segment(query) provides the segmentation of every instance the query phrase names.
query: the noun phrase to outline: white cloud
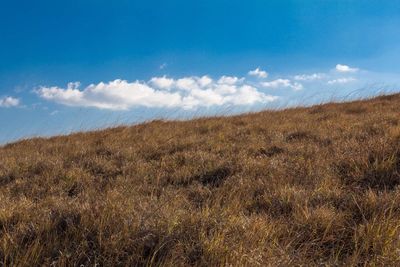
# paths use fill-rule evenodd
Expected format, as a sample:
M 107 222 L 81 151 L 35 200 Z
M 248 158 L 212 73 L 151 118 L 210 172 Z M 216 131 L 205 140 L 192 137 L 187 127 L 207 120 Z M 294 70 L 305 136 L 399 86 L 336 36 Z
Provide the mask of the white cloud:
M 151 84 L 158 88 L 163 89 L 169 89 L 173 86 L 174 82 L 174 80 L 166 77 L 167 76 L 162 76 L 164 77 L 153 77 L 150 81 Z
M 0 99 L 0 107 L 4 107 L 6 108 L 19 106 L 20 102 L 20 100 L 16 98 L 8 96 L 7 97 L 1 98 Z
M 330 85 L 337 84 L 343 84 L 352 82 L 356 81 L 356 79 L 351 77 L 349 78 L 340 78 L 328 81 L 327 83 Z
M 294 79 L 300 81 L 309 81 L 320 80 L 326 77 L 326 74 L 322 73 L 315 73 L 313 74 L 306 74 L 298 75 L 294 76 Z
M 78 88 L 69 88 L 65 89 L 57 87 L 41 87 L 38 91 L 39 95 L 44 99 L 53 101 L 64 105 L 73 106 L 94 107 L 102 109 L 126 110 L 133 106 L 157 107 L 161 106 L 166 107 L 172 107 L 181 101 L 180 95 L 176 93 L 171 93 L 164 90 L 156 90 L 145 84 L 138 82 L 138 81 L 130 83 L 124 80 L 117 79 L 108 83 L 101 82 L 98 84 L 94 84 L 90 85 L 83 90 L 79 90 Z
M 290 84 L 290 80 L 286 79 L 278 79 L 269 82 L 265 82 L 261 83 L 263 87 L 271 88 L 288 87 Z
M 244 80 L 244 78 L 240 78 L 232 76 L 222 76 L 218 81 L 219 84 L 223 84 L 232 85 L 243 82 Z
M 268 73 L 267 72 L 262 70 L 259 67 L 254 70 L 249 71 L 248 74 L 248 75 L 253 76 L 260 78 L 266 78 L 268 77 Z
M 178 79 L 169 78 L 165 77 L 154 77 L 148 82 L 129 82 L 125 80 L 116 80 L 106 83 L 92 84 L 83 89 L 79 89 L 79 83 L 72 83 L 68 84 L 67 88 L 53 87 L 41 87 L 36 91 L 39 96 L 47 100 L 70 106 L 95 107 L 100 109 L 125 110 L 136 107 L 171 108 L 177 108 L 190 109 L 200 107 L 206 107 L 226 105 L 251 105 L 257 103 L 265 103 L 277 100 L 276 96 L 267 95 L 261 92 L 256 88 L 243 82 L 245 81 L 236 77 L 221 76 L 216 82 L 208 76 L 196 77 L 198 76 L 185 77 Z
M 185 78 L 181 78 L 177 80 L 176 80 L 175 84 L 178 89 L 183 90 L 189 91 L 198 89 L 199 87 L 199 86 L 196 80 L 198 79 L 191 77 L 183 77 Z
M 210 77 L 206 76 L 203 76 L 197 79 L 197 80 L 200 86 L 203 87 L 209 86 L 209 85 L 213 83 L 213 81 Z
M 281 88 L 290 88 L 294 90 L 301 90 L 303 89 L 303 85 L 297 82 L 292 83 L 289 79 L 277 79 L 269 82 L 265 82 L 261 83 L 262 86 L 266 88 L 274 88 L 272 89 Z
M 336 71 L 344 73 L 353 73 L 358 71 L 360 69 L 356 68 L 353 68 L 346 65 L 338 64 L 336 66 Z

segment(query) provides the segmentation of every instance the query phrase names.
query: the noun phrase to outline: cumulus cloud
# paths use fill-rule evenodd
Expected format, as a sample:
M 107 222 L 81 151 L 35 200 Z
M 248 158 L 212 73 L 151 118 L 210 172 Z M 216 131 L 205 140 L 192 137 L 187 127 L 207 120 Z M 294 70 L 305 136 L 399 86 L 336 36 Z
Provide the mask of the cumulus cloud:
M 174 82 L 174 80 L 166 77 L 167 76 L 162 76 L 164 77 L 154 77 L 150 80 L 150 84 L 154 85 L 156 88 L 163 89 L 169 89 L 173 86 Z
M 69 83 L 66 88 L 55 87 L 41 87 L 36 92 L 41 98 L 69 106 L 95 107 L 100 109 L 125 110 L 136 107 L 167 108 L 176 108 L 191 109 L 199 107 L 206 107 L 228 105 L 251 105 L 257 103 L 266 103 L 276 100 L 277 96 L 267 95 L 260 91 L 255 87 L 245 83 L 243 79 L 235 77 L 222 76 L 216 81 L 208 76 L 196 77 L 198 76 L 185 77 L 178 79 L 173 79 L 165 76 L 161 77 L 154 77 L 148 82 L 139 82 L 141 81 L 130 82 L 119 79 L 105 83 L 92 84 L 80 90 L 80 83 Z
M 352 82 L 356 81 L 356 79 L 351 77 L 347 78 L 340 78 L 328 81 L 327 83 L 330 85 L 337 84 L 343 84 Z
M 244 80 L 244 78 L 240 78 L 232 76 L 222 76 L 218 81 L 219 84 L 223 84 L 232 85 L 243 82 Z
M 309 81 L 320 80 L 326 77 L 326 74 L 322 73 L 316 73 L 312 74 L 303 74 L 294 76 L 294 79 L 298 81 Z
M 289 79 L 277 79 L 275 80 L 261 83 L 262 86 L 266 88 L 270 88 L 274 89 L 281 88 L 290 88 L 294 90 L 301 90 L 303 89 L 303 85 L 297 82 L 292 83 Z
M 346 65 L 338 64 L 336 66 L 336 71 L 343 73 L 353 73 L 358 71 L 360 69 L 356 68 L 353 68 Z
M 19 106 L 20 102 L 20 100 L 16 98 L 8 96 L 7 97 L 1 98 L 0 99 L 0 107 L 4 107 L 6 108 Z
M 254 70 L 249 71 L 248 74 L 248 75 L 253 76 L 260 78 L 266 78 L 268 77 L 268 73 L 266 71 L 262 70 L 259 67 Z

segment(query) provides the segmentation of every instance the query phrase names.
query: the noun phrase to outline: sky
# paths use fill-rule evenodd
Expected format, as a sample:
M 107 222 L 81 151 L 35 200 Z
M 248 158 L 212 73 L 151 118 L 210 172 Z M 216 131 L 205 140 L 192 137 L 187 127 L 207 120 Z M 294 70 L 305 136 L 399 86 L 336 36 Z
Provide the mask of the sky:
M 187 119 L 200 116 L 225 115 L 291 106 L 308 105 L 334 100 L 338 101 L 400 91 L 400 1 L 396 0 L 266 0 L 139 1 L 116 0 L 22 1 L 1 1 L 0 15 L 0 144 L 35 136 L 48 136 L 126 124 L 132 124 L 155 119 Z

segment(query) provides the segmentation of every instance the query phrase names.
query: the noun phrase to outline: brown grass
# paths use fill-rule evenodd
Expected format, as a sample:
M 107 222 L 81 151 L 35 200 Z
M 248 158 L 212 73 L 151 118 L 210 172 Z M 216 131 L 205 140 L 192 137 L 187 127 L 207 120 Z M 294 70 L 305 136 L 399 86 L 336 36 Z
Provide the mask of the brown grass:
M 47 139 L 36 138 L 7 145 L 0 149 L 0 266 L 17 266 L 53 265 L 62 266 L 154 266 L 158 265 L 177 266 L 301 266 L 366 266 L 400 266 L 400 94 L 368 100 L 341 104 L 332 104 L 223 118 L 198 119 L 184 122 L 155 121 L 131 127 L 124 127 Z

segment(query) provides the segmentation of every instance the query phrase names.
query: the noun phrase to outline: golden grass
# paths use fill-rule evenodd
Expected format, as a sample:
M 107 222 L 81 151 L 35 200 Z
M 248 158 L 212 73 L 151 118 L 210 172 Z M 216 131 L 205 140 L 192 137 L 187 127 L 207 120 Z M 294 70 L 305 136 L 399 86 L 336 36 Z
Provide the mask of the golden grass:
M 390 95 L 364 101 L 264 112 L 231 117 L 210 118 L 179 122 L 155 121 L 139 125 L 44 139 L 37 138 L 6 145 L 0 149 L 0 266 L 33 266 L 37 265 L 78 266 L 155 266 L 159 265 L 174 266 L 338 266 L 400 266 L 400 95 Z

